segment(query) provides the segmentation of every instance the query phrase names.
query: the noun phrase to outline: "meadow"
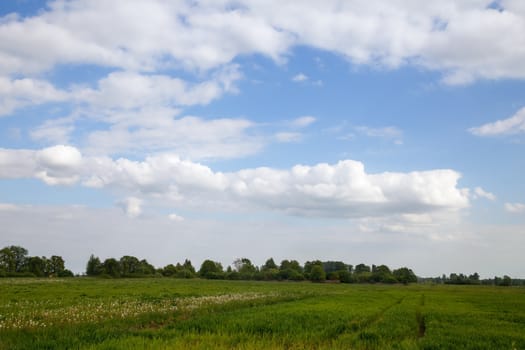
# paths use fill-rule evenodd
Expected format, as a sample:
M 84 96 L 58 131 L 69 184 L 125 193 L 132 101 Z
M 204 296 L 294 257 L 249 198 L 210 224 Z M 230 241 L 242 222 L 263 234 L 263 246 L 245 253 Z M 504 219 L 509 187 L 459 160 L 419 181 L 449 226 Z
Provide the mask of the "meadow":
M 431 285 L 366 285 L 296 282 L 268 282 L 187 280 L 167 278 L 117 279 L 72 278 L 68 279 L 19 279 L 0 279 L 0 349 L 481 349 L 525 349 L 525 288 L 517 287 Z

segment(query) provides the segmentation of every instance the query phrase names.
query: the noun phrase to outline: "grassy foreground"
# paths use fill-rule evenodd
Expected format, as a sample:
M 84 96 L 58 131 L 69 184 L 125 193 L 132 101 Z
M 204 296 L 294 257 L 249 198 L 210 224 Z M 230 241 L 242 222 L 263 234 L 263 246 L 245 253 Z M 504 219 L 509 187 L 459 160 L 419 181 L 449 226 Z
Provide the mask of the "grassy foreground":
M 107 280 L 79 278 L 73 279 L 0 279 L 0 349 L 298 349 L 525 349 L 525 289 L 504 287 L 421 285 L 404 286 L 327 284 L 273 282 L 250 282 L 160 279 Z

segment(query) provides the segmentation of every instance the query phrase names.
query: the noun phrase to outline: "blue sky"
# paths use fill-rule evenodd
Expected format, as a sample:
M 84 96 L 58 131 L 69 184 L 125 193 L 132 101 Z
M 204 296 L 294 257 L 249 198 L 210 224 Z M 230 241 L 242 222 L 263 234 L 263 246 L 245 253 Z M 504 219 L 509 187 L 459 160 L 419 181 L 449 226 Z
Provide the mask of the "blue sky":
M 0 5 L 0 245 L 25 245 L 33 255 L 62 255 L 74 272 L 82 272 L 90 253 L 103 258 L 134 254 L 160 266 L 190 258 L 197 264 L 209 257 L 228 265 L 237 257 L 248 257 L 260 265 L 267 258 L 306 260 L 316 259 L 410 267 L 423 276 L 454 272 L 525 277 L 521 248 L 525 243 L 525 186 L 523 182 L 525 133 L 525 8 L 520 1 L 431 1 L 424 5 L 406 1 L 339 1 L 288 3 L 265 1 L 161 1 L 79 1 L 12 1 Z

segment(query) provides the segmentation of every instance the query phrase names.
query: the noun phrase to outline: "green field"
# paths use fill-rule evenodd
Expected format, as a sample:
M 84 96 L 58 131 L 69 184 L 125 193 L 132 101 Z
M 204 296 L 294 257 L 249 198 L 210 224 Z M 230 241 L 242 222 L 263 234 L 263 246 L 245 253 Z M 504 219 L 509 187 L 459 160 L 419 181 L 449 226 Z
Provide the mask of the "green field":
M 77 278 L 73 279 L 0 279 L 0 349 L 315 349 L 525 349 L 525 289 L 510 287 L 421 285 L 365 285 L 268 282 L 184 280 L 163 278 L 114 280 Z

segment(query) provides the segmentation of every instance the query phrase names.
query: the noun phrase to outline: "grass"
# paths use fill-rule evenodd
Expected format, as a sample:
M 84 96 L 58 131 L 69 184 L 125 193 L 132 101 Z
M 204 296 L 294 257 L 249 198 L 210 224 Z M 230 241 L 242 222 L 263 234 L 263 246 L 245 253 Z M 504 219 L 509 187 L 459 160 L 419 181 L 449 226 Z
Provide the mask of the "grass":
M 162 279 L 135 279 L 107 280 L 83 278 L 79 279 L 0 279 L 0 349 L 303 349 L 525 349 L 525 289 L 479 286 L 412 285 L 407 286 L 326 284 L 271 282 L 221 281 Z

